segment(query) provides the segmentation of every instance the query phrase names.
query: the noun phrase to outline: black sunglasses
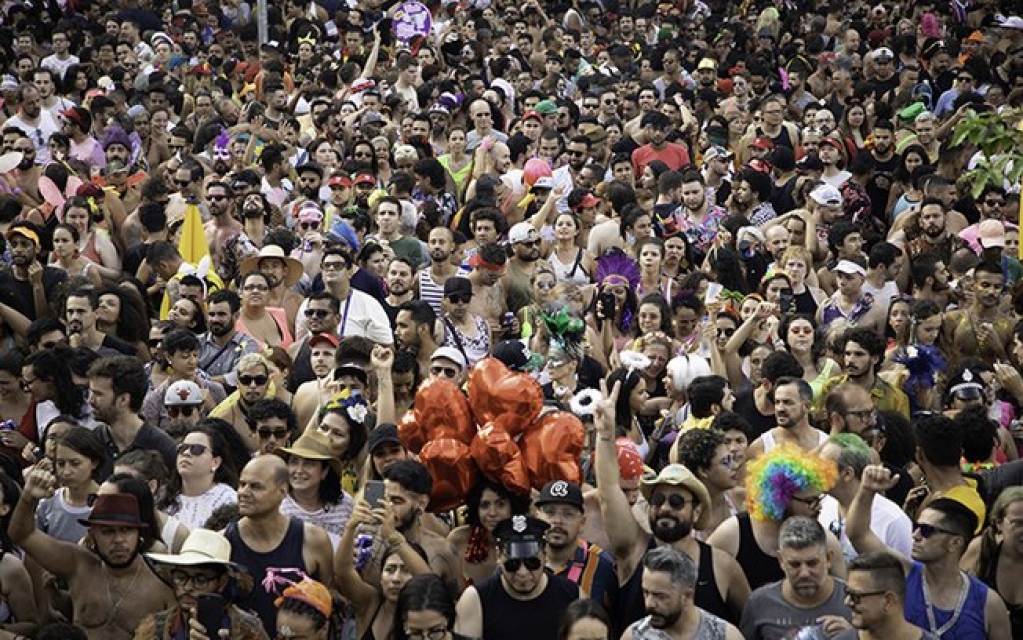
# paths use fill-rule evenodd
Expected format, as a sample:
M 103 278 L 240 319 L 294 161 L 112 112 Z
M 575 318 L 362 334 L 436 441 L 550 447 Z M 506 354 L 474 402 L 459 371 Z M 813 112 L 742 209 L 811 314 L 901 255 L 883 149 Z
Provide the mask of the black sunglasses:
M 472 296 L 467 294 L 465 295 L 454 295 L 447 297 L 452 303 L 457 304 L 462 303 L 466 304 L 470 303 Z
M 244 386 L 250 386 L 253 384 L 261 386 L 267 383 L 269 379 L 267 375 L 247 376 L 241 375 L 243 376 L 238 376 L 239 383 Z
M 938 533 L 954 536 L 959 536 L 960 534 L 950 530 L 938 526 L 925 523 L 913 522 L 913 532 L 918 531 L 923 539 L 927 539 Z
M 178 418 L 179 416 L 183 416 L 187 418 L 192 417 L 193 413 L 197 413 L 200 408 L 199 406 L 187 405 L 182 405 L 180 406 L 171 406 L 167 407 L 168 416 L 172 418 Z
M 518 558 L 506 560 L 503 564 L 503 568 L 510 573 L 515 573 L 524 565 L 528 571 L 537 571 L 542 565 L 542 560 L 538 557 L 529 557 L 527 558 Z
M 186 443 L 181 443 L 176 448 L 177 455 L 181 455 L 187 452 L 190 456 L 197 457 L 202 455 L 210 448 L 205 445 L 200 443 L 194 443 L 190 444 Z
M 307 318 L 311 318 L 324 319 L 333 312 L 329 310 L 319 309 L 306 309 L 304 313 Z
M 289 432 L 288 429 L 257 429 L 258 436 L 262 439 L 268 439 L 272 437 L 279 440 L 286 438 Z
M 681 495 L 677 494 L 666 495 L 662 493 L 658 493 L 651 497 L 649 504 L 655 508 L 659 508 L 667 502 L 670 508 L 674 510 L 682 510 L 688 502 L 695 502 L 695 500 L 690 501 Z

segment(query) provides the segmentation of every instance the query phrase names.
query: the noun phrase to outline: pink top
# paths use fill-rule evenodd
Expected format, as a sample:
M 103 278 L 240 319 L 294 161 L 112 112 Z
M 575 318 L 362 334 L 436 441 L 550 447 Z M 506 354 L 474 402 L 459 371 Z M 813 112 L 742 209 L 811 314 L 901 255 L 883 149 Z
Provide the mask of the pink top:
M 265 311 L 273 318 L 281 336 L 281 342 L 277 345 L 284 350 L 294 342 L 294 338 L 288 326 L 287 313 L 285 309 L 277 307 L 266 307 Z M 250 336 L 254 335 L 244 324 L 243 320 L 244 316 L 240 314 L 236 324 L 235 329 Z M 258 346 L 261 351 L 267 344 L 253 337 L 254 341 Z

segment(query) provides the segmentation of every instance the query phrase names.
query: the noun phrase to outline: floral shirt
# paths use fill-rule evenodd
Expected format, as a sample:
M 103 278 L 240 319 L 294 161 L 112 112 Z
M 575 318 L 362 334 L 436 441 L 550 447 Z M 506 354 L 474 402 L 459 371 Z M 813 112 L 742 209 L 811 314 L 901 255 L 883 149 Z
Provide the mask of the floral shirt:
M 686 236 L 691 245 L 702 254 L 706 254 L 710 248 L 717 235 L 719 224 L 728 216 L 728 212 L 723 208 L 715 205 L 710 205 L 701 223 L 695 223 L 688 218 L 683 208 L 680 208 L 676 215 L 680 229 Z

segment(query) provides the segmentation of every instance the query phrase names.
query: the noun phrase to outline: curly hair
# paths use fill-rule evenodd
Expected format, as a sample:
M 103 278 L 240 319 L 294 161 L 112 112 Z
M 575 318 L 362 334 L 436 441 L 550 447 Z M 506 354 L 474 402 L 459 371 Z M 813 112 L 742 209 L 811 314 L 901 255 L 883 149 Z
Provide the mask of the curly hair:
M 677 450 L 679 454 L 678 461 L 694 473 L 701 469 L 706 469 L 710 467 L 718 447 L 725 443 L 724 433 L 715 429 L 692 429 L 679 436 Z
M 752 517 L 760 521 L 780 522 L 785 519 L 788 507 L 797 492 L 809 490 L 823 492 L 831 488 L 837 477 L 837 467 L 833 462 L 801 449 L 793 444 L 782 444 L 749 462 L 746 482 L 747 496 L 747 507 Z

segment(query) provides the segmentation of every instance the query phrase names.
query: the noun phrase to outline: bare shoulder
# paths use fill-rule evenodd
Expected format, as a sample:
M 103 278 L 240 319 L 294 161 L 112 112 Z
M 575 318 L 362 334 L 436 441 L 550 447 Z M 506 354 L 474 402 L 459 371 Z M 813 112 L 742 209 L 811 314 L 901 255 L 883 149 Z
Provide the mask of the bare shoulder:
M 706 542 L 723 554 L 733 556 L 738 552 L 739 540 L 739 526 L 737 516 L 733 516 L 722 522 Z
M 467 544 L 471 531 L 469 525 L 461 525 L 451 531 L 446 540 L 452 545 L 458 547 Z

